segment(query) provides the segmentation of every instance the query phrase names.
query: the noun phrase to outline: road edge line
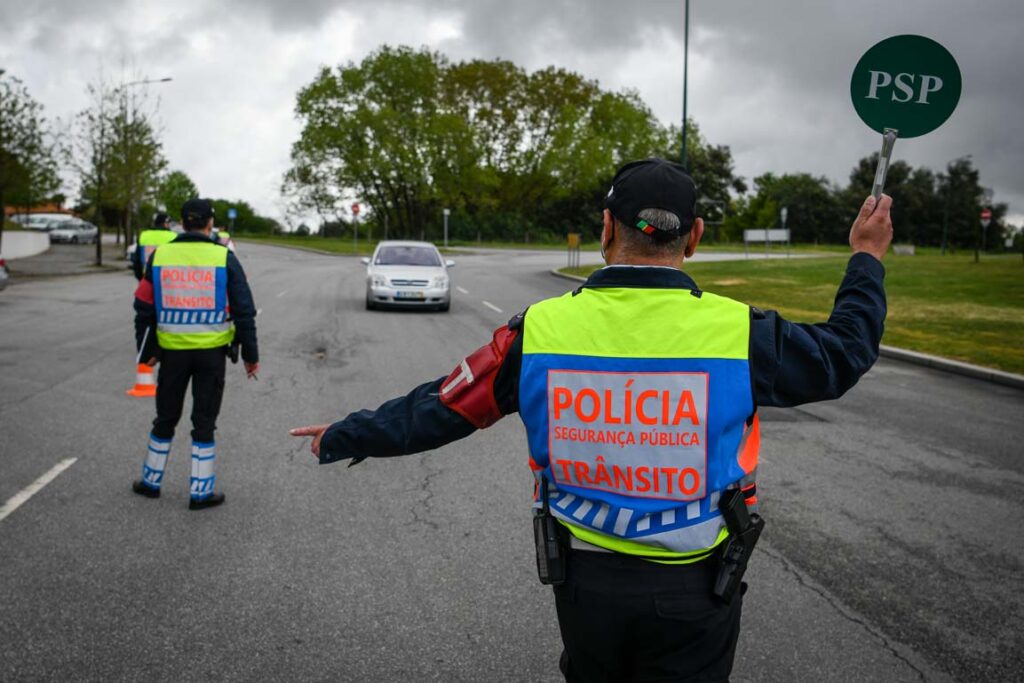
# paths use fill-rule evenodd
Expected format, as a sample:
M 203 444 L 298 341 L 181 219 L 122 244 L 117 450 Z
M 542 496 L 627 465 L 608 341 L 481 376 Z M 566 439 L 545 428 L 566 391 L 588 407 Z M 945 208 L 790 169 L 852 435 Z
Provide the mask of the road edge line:
M 0 522 L 15 511 L 43 488 L 76 462 L 79 458 L 68 458 L 56 464 L 26 487 L 7 500 L 0 509 Z
M 880 355 L 884 357 L 977 379 L 1017 389 L 1024 390 L 1024 375 L 1017 374 L 967 363 L 919 352 L 886 345 L 880 345 Z M 586 278 L 561 272 L 557 269 L 553 269 L 549 272 L 556 277 L 577 282 L 585 282 Z

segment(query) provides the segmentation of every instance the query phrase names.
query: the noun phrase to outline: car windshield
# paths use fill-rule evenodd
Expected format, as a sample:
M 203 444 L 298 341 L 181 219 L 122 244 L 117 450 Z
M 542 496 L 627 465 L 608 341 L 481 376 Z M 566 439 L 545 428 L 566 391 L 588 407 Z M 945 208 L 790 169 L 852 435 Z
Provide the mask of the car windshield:
M 375 261 L 375 265 L 431 266 L 436 267 L 441 265 L 440 259 L 436 251 L 430 247 L 410 246 L 389 246 L 380 248 Z

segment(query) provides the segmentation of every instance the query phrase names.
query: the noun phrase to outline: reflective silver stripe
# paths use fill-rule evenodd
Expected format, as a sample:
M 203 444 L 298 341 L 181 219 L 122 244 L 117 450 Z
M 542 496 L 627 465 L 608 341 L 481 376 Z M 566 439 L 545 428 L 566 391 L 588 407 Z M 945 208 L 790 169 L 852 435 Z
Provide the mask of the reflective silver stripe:
M 630 519 L 632 515 L 632 511 L 626 508 L 620 508 L 614 525 L 614 532 L 616 535 L 621 537 L 625 535 Z
M 686 505 L 686 513 L 687 519 L 697 519 L 700 515 L 700 501 L 695 501 Z
M 720 515 L 708 520 L 689 526 L 658 533 L 625 539 L 608 536 L 613 541 L 623 540 L 678 553 L 689 553 L 706 549 L 712 547 L 718 539 L 720 533 L 725 527 L 724 521 Z M 616 531 L 621 521 L 624 529 L 630 519 L 631 511 L 627 509 L 620 509 L 616 524 Z M 578 521 L 553 508 L 552 512 L 556 517 L 574 525 L 579 525 Z
M 581 550 L 597 552 L 611 553 L 611 550 L 588 543 L 576 537 L 575 535 L 570 533 L 570 547 L 577 550 Z
M 231 330 L 231 322 L 223 322 L 225 323 L 203 324 L 199 323 L 195 324 L 186 324 L 158 323 L 158 331 L 163 333 L 174 334 L 222 333 Z
M 585 500 L 572 515 L 577 519 L 582 520 L 594 505 L 590 500 Z
M 602 503 L 599 508 L 593 521 L 593 526 L 596 528 L 603 528 L 604 523 L 610 508 L 607 504 Z

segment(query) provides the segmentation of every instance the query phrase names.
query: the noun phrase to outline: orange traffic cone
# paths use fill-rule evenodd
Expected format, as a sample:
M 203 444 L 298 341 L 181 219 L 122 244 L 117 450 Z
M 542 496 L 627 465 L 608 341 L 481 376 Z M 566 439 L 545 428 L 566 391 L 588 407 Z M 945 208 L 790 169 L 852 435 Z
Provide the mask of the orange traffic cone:
M 127 395 L 135 397 L 154 397 L 156 394 L 156 385 L 153 368 L 148 365 L 139 363 L 137 367 L 135 384 L 133 388 L 126 391 Z

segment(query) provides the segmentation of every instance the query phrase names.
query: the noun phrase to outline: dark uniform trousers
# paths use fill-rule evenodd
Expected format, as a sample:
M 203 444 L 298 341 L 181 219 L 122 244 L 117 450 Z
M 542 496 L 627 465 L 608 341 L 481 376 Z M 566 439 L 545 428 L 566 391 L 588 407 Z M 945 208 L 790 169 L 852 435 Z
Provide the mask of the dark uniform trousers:
M 740 628 L 742 597 L 738 593 L 728 607 L 711 594 L 717 568 L 716 557 L 686 565 L 663 565 L 614 553 L 571 550 L 566 581 L 555 589 L 557 615 L 564 645 L 560 666 L 568 683 L 664 681 L 729 681 Z
M 161 439 L 171 439 L 182 413 L 186 390 L 191 380 L 193 402 L 191 418 L 193 427 L 191 434 L 194 441 L 204 443 L 213 442 L 217 419 L 221 405 L 225 383 L 226 346 L 210 349 L 180 350 L 162 350 L 157 382 L 156 405 L 157 415 L 153 423 L 152 435 Z

